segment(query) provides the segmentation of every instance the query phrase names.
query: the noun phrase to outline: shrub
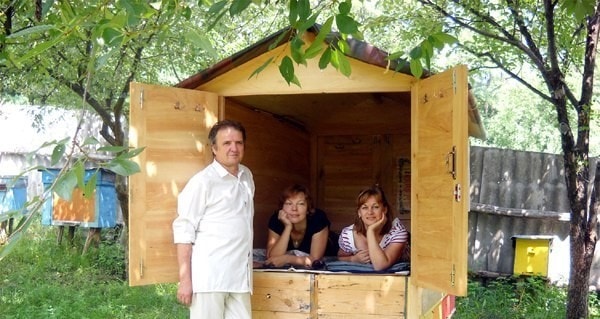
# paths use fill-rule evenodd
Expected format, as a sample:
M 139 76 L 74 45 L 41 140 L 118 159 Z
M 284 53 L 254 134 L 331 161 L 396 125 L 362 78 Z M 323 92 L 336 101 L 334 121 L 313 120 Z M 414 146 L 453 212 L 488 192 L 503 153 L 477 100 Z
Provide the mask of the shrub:
M 500 277 L 484 286 L 480 281 L 473 280 L 469 281 L 467 297 L 457 297 L 456 313 L 453 318 L 461 319 L 466 318 L 491 319 L 514 318 L 549 319 L 566 317 L 566 289 L 549 284 L 545 278 L 536 276 L 515 277 Z

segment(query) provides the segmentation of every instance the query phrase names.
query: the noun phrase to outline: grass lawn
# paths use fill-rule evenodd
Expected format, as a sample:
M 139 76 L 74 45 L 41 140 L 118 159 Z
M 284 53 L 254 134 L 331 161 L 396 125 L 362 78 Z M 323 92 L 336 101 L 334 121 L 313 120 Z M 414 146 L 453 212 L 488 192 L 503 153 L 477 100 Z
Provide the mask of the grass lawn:
M 42 227 L 39 221 L 34 221 L 23 238 L 5 259 L 0 261 L 0 318 L 6 319 L 55 318 L 65 319 L 106 318 L 164 319 L 177 318 L 188 318 L 190 312 L 176 301 L 176 284 L 165 284 L 136 287 L 129 287 L 126 280 L 125 252 L 120 244 L 107 239 L 110 230 L 103 230 L 103 242 L 97 247 L 92 247 L 82 256 L 85 233 L 81 230 L 76 231 L 72 244 L 64 237 L 61 246 L 57 244 L 57 227 Z M 543 278 L 503 278 L 490 282 L 484 286 L 474 280 L 469 281 L 468 296 L 457 298 L 457 309 L 452 319 L 486 319 L 541 318 L 546 319 L 565 318 L 566 306 L 566 289 L 547 284 Z M 590 295 L 590 318 L 600 318 L 600 303 L 596 292 Z
M 72 246 L 64 237 L 61 246 L 57 244 L 57 227 L 43 227 L 38 224 L 31 226 L 26 235 L 0 264 L 0 318 L 20 318 L 24 319 L 37 318 L 124 318 L 147 319 L 187 318 L 189 314 L 187 309 L 176 302 L 176 284 L 166 284 L 135 287 L 129 287 L 125 279 L 125 265 L 124 252 L 118 243 L 107 244 L 105 239 L 98 247 L 92 247 L 82 256 L 82 247 L 85 241 L 85 236 L 80 229 L 76 231 Z

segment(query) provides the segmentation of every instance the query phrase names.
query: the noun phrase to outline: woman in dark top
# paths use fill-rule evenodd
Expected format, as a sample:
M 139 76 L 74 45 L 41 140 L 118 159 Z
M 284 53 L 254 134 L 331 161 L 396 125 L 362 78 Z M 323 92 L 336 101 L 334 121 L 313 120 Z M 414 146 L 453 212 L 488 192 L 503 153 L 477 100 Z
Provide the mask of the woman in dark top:
M 290 186 L 283 191 L 279 200 L 280 209 L 273 214 L 269 221 L 269 229 L 267 243 L 267 259 L 265 264 L 270 266 L 279 267 L 286 265 L 291 265 L 310 268 L 314 261 L 322 259 L 330 243 L 329 238 L 329 232 L 330 222 L 324 212 L 313 207 L 311 197 L 307 188 L 301 185 L 296 184 Z M 335 255 L 337 251 L 335 247 L 329 247 L 328 254 Z

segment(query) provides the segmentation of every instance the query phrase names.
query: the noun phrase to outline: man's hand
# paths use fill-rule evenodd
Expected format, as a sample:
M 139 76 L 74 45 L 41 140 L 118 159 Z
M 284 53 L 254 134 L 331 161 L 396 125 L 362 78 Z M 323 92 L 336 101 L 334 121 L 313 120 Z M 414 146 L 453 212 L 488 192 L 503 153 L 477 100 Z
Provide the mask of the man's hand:
M 191 305 L 192 297 L 192 286 L 191 281 L 189 282 L 180 282 L 178 287 L 177 296 L 178 301 L 182 304 L 188 307 Z

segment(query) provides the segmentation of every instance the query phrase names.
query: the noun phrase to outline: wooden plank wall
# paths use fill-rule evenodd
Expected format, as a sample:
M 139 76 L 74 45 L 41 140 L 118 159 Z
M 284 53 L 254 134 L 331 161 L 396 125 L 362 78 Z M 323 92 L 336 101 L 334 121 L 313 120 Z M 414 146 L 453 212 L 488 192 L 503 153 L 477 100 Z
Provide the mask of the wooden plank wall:
M 370 275 L 279 272 L 254 272 L 254 291 L 252 297 L 253 318 L 285 319 L 306 318 L 349 319 L 390 318 L 399 319 L 406 317 L 406 307 L 407 277 L 395 275 Z
M 406 286 L 406 276 L 361 275 L 351 274 L 344 275 L 336 274 L 318 274 L 316 279 L 317 285 L 318 318 L 339 319 L 351 318 L 355 319 L 364 318 L 393 319 L 405 318 Z
M 339 231 L 354 221 L 356 210 L 356 198 L 359 192 L 364 188 L 374 184 L 379 184 L 384 190 L 388 200 L 396 216 L 401 213 L 400 204 L 401 191 L 406 191 L 407 187 L 400 187 L 400 160 L 409 157 L 410 148 L 408 135 L 400 134 L 379 134 L 375 135 L 353 135 L 325 136 L 318 138 L 318 206 L 326 211 L 332 223 L 332 230 Z M 410 216 L 409 212 L 403 211 L 405 219 Z M 410 179 L 404 179 L 403 181 L 410 186 Z
M 268 318 L 271 319 L 292 319 L 309 318 L 311 311 L 311 300 L 313 292 L 313 281 L 314 275 L 306 273 L 300 274 L 295 274 L 272 272 L 254 272 L 253 281 L 254 288 L 252 296 L 252 312 L 253 318 L 258 319 Z
M 312 125 L 312 131 L 306 131 L 280 120 L 270 112 L 260 111 L 250 105 L 242 105 L 230 99 L 226 99 L 224 117 L 238 120 L 245 125 L 248 137 L 245 157 L 243 163 L 250 167 L 254 175 L 257 189 L 255 199 L 255 248 L 265 248 L 268 218 L 277 208 L 277 200 L 282 189 L 293 182 L 306 184 L 311 190 L 316 206 L 324 210 L 332 222 L 332 229 L 337 232 L 354 221 L 356 209 L 355 199 L 361 189 L 375 183 L 383 187 L 396 216 L 400 216 L 406 226 L 410 228 L 410 212 L 405 209 L 410 206 L 410 196 L 402 196 L 403 192 L 410 194 L 410 176 L 402 178 L 401 163 L 410 168 L 410 107 L 395 100 L 379 98 L 362 98 L 359 105 L 350 105 L 346 108 L 333 108 L 338 113 L 332 114 L 323 110 L 314 110 L 331 119 L 330 125 Z M 409 183 L 401 187 L 401 181 Z
M 255 201 L 254 238 L 254 247 L 265 248 L 266 244 L 269 217 L 277 209 L 278 199 L 282 190 L 292 183 L 300 183 L 309 186 L 310 169 L 310 141 L 308 133 L 279 120 L 269 114 L 257 112 L 227 99 L 224 118 L 233 119 L 239 121 L 244 125 L 247 135 L 247 141 L 243 163 L 250 168 L 253 173 L 256 187 Z

